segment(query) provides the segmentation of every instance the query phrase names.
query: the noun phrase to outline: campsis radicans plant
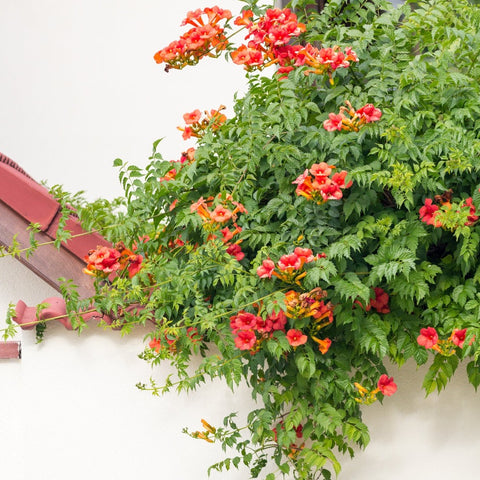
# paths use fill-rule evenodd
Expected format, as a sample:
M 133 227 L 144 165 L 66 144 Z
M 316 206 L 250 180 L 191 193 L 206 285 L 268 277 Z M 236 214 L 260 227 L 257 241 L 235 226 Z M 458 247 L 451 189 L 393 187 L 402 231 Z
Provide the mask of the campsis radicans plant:
M 246 37 L 247 45 L 242 45 L 230 53 L 234 64 L 243 65 L 247 71 L 260 70 L 274 64 L 280 65 L 280 71 L 284 73 L 288 70 L 293 68 L 300 45 L 291 45 L 289 41 L 305 32 L 306 28 L 304 24 L 297 22 L 297 16 L 288 9 L 268 9 L 265 14 L 256 21 L 252 20 L 255 14 L 250 10 L 246 10 L 234 21 L 235 25 L 242 26 L 247 29 L 248 33 Z
M 256 272 L 259 278 L 271 278 L 273 276 L 287 283 L 294 283 L 300 286 L 302 278 L 306 276 L 304 269 L 305 264 L 313 262 L 320 258 L 326 258 L 324 253 L 313 255 L 313 251 L 311 249 L 307 248 L 296 247 L 292 253 L 288 254 L 282 255 L 276 264 L 269 258 L 263 260 L 261 265 L 257 268 Z
M 221 230 L 222 236 L 222 240 L 226 243 L 236 235 L 242 231 L 236 222 L 239 214 L 249 214 L 243 204 L 233 199 L 232 195 L 228 194 L 224 197 L 218 196 L 214 207 L 214 198 L 210 197 L 205 200 L 202 196 L 190 206 L 190 213 L 196 213 L 202 220 L 204 229 L 210 233 L 217 231 L 223 226 Z M 230 223 L 234 228 L 232 231 L 229 227 Z M 216 236 L 210 235 L 209 238 L 212 239 Z
M 480 165 L 478 161 L 480 74 L 474 53 L 480 51 L 476 7 L 465 0 L 441 0 L 399 10 L 383 0 L 326 2 L 321 12 L 308 8 L 312 2 L 299 0 L 294 11 L 247 1 L 238 15 L 217 6 L 189 11 L 183 22 L 185 33 L 154 55 L 171 75 L 181 75 L 180 69 L 221 55 L 246 71 L 247 88 L 234 99 L 233 114 L 227 120 L 223 109 L 201 111 L 195 92 L 181 91 L 183 97 L 193 96 L 180 130 L 184 139 L 196 142 L 178 161 L 164 162 L 157 140 L 144 168 L 116 160 L 125 197 L 120 204 L 76 202 L 84 226 L 102 233 L 111 244 L 85 253 L 86 271 L 95 280 L 96 294 L 79 302 L 70 290 L 65 293 L 70 309 L 80 311 L 88 304 L 100 315 L 113 316 L 125 334 L 136 325 L 152 325 L 141 357 L 155 365 L 166 359 L 176 371 L 161 385 L 139 383 L 139 388 L 158 394 L 174 389 L 189 392 L 213 377 L 223 379 L 232 390 L 244 380 L 258 403 L 242 423 L 230 414 L 219 427 L 202 420 L 203 428 L 189 435 L 235 449 L 235 454 L 211 467 L 220 472 L 243 463 L 257 479 L 267 466 L 266 480 L 331 478 L 341 470 L 337 455 L 368 445 L 369 435 L 361 413 L 375 401 L 396 403 L 396 391 L 406 385 L 391 365 L 428 364 L 423 386 L 427 394 L 443 389 L 456 370 L 465 367 L 471 385 L 480 387 L 480 301 L 478 294 L 480 279 Z M 212 89 L 231 78 L 211 78 Z
M 201 138 L 207 129 L 214 131 L 220 127 L 227 119 L 225 115 L 220 112 L 226 108 L 223 104 L 222 105 L 216 110 L 204 111 L 203 116 L 201 111 L 197 109 L 192 112 L 184 114 L 183 117 L 186 124 L 184 127 L 176 127 L 183 132 L 182 136 L 185 141 L 193 137 L 196 138 Z
M 328 131 L 351 131 L 358 132 L 361 127 L 369 123 L 376 122 L 380 120 L 382 116 L 382 112 L 372 104 L 367 104 L 357 110 L 354 109 L 349 101 L 345 101 L 345 106 L 340 107 L 339 114 L 329 113 L 329 118 L 323 122 L 323 127 Z
M 342 190 L 351 187 L 353 183 L 352 180 L 345 185 L 345 179 L 348 173 L 344 169 L 343 171 L 334 173 L 335 166 L 322 162 L 318 164 L 314 164 L 296 179 L 292 183 L 297 185 L 296 190 L 296 194 L 302 196 L 319 204 L 323 204 L 329 200 L 340 200 L 343 196 Z
M 220 26 L 223 21 L 228 21 L 232 16 L 230 11 L 216 6 L 212 8 L 199 9 L 189 12 L 183 21 L 181 26 L 190 26 L 191 28 L 177 40 L 172 42 L 166 47 L 157 52 L 154 56 L 155 61 L 159 64 L 166 63 L 165 71 L 172 69 L 181 69 L 188 65 L 196 65 L 203 57 L 216 57 L 227 47 L 228 41 L 224 33 L 224 26 Z
M 113 249 L 106 246 L 99 246 L 94 250 L 90 250 L 84 259 L 87 265 L 83 270 L 84 273 L 102 278 L 106 278 L 113 274 L 121 275 L 125 270 L 130 278 L 136 275 L 142 268 L 143 256 L 135 253 L 124 246 L 123 242 L 118 242 Z
M 419 210 L 419 214 L 420 220 L 428 225 L 431 225 L 437 228 L 441 228 L 455 232 L 460 228 L 465 227 L 472 227 L 477 223 L 480 217 L 476 214 L 477 211 L 471 196 L 462 201 L 458 202 L 452 202 L 453 198 L 453 190 L 450 189 L 442 194 L 435 195 L 433 200 L 430 198 L 426 198 L 424 204 Z
M 377 383 L 377 387 L 373 390 L 369 390 L 360 384 L 356 382 L 354 385 L 360 395 L 354 400 L 362 404 L 369 405 L 373 403 L 377 400 L 377 394 L 380 393 L 386 396 L 390 396 L 394 394 L 397 390 L 397 386 L 394 381 L 393 377 L 389 377 L 385 374 L 380 376 L 380 377 Z
M 465 341 L 467 332 L 467 328 L 461 329 L 457 329 L 455 328 L 447 339 L 440 339 L 436 330 L 433 326 L 421 329 L 417 339 L 418 344 L 428 349 L 433 350 L 443 356 L 451 356 L 455 354 L 457 347 L 461 349 L 463 348 Z

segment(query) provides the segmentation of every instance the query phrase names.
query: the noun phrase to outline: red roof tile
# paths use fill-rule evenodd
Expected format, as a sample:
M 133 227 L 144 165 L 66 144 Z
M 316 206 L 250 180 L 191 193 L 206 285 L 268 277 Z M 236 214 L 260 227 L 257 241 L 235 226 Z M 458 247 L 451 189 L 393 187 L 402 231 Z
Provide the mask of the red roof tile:
M 47 189 L 8 164 L 0 161 L 0 199 L 11 208 L 31 223 L 39 223 L 43 232 L 47 229 L 59 211 L 60 205 L 49 193 Z
M 49 193 L 47 189 L 33 180 L 11 159 L 0 153 L 0 201 L 7 205 L 29 223 L 37 223 L 41 225 L 41 231 L 46 233 L 51 239 L 55 239 L 61 214 L 59 202 Z M 90 249 L 94 249 L 99 245 L 111 246 L 102 236 L 94 232 L 70 239 L 63 246 L 76 256 L 82 260 Z M 78 219 L 73 213 L 67 221 L 66 228 L 74 235 L 85 233 Z

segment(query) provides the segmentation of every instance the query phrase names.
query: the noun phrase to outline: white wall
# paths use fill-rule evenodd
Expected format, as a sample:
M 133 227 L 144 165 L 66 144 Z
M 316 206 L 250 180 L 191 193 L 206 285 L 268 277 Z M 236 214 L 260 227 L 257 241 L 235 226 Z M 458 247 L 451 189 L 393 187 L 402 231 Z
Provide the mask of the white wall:
M 22 341 L 22 360 L 0 360 L 0 466 L 2 477 L 11 480 L 64 480 L 104 479 L 129 480 L 136 478 L 150 478 L 207 479 L 207 467 L 223 458 L 220 446 L 192 439 L 181 432 L 184 427 L 201 430 L 200 418 L 204 418 L 214 425 L 220 425 L 223 417 L 233 411 L 247 412 L 253 404 L 244 388 L 234 395 L 220 382 L 210 383 L 202 390 L 186 395 L 173 393 L 157 398 L 134 387 L 137 382 L 147 382 L 152 375 L 160 383 L 170 371 L 168 365 L 153 369 L 136 355 L 143 350 L 143 337 L 147 330 L 139 328 L 132 334 L 122 338 L 119 333 L 92 327 L 80 336 L 55 322 L 47 329 L 45 342 L 36 345 L 34 331 L 20 332 L 16 339 Z M 18 262 L 9 258 L 1 258 L 0 265 L 0 326 L 3 326 L 8 303 L 20 298 L 32 306 L 57 293 Z M 212 473 L 211 479 L 242 480 L 249 477 L 244 471 L 232 471 L 226 474 Z
M 152 56 L 186 30 L 179 26 L 187 11 L 215 4 L 238 13 L 242 4 L 236 0 L 184 0 L 177 2 L 158 0 L 0 0 L 0 151 L 12 158 L 37 180 L 47 180 L 49 185 L 62 184 L 70 191 L 87 190 L 89 200 L 99 197 L 111 198 L 121 194 L 116 171 L 111 166 L 116 157 L 144 167 L 151 152 L 153 141 L 165 136 L 163 151 L 165 159 L 177 159 L 184 150 L 194 144 L 183 140 L 176 126 L 183 125 L 182 115 L 197 108 L 201 110 L 215 108 L 222 104 L 231 107 L 234 93 L 244 86 L 243 68 L 221 60 L 205 59 L 198 67 L 165 73 L 164 66 L 155 63 Z M 233 113 L 230 107 L 226 115 Z
M 466 366 L 461 364 L 454 378 L 440 395 L 435 393 L 426 398 L 421 387 L 426 370 L 425 366 L 418 369 L 412 361 L 401 368 L 391 367 L 389 373 L 398 385 L 398 391 L 391 398 L 385 398 L 383 406 L 378 403 L 364 407 L 364 422 L 370 427 L 371 443 L 364 451 L 358 452 L 354 459 L 344 461 L 340 480 L 478 480 L 479 476 L 477 465 L 478 454 L 480 447 L 480 397 L 469 383 L 465 371 Z

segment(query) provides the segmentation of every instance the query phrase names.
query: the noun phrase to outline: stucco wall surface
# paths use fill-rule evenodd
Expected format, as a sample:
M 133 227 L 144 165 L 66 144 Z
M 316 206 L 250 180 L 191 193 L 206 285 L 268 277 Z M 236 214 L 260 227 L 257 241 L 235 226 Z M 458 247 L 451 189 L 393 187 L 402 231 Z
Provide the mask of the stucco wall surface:
M 363 408 L 363 419 L 370 429 L 371 443 L 364 451 L 358 452 L 353 460 L 344 460 L 340 480 L 477 480 L 480 476 L 477 459 L 480 449 L 480 396 L 469 383 L 465 371 L 466 365 L 460 365 L 454 378 L 440 394 L 434 393 L 427 397 L 421 387 L 426 370 L 425 366 L 418 369 L 414 363 L 408 363 L 399 370 L 392 365 L 389 369 L 389 373 L 398 385 L 398 391 L 391 398 L 385 398 L 383 406 L 378 403 Z
M 164 73 L 164 65 L 157 65 L 153 59 L 154 54 L 189 29 L 180 25 L 187 12 L 216 4 L 237 14 L 243 4 L 237 0 L 184 0 L 177 2 L 154 0 L 41 0 L 0 0 L 0 44 L 9 48 L 0 48 L 0 103 L 2 107 L 0 118 L 0 150 L 18 163 L 36 180 L 46 180 L 48 185 L 61 184 L 72 193 L 83 189 L 90 200 L 100 197 L 112 198 L 121 194 L 116 171 L 111 167 L 116 157 L 133 164 L 145 167 L 155 139 L 164 138 L 160 150 L 166 160 L 179 159 L 181 152 L 194 145 L 193 141 L 185 142 L 176 127 L 184 125 L 182 115 L 187 112 L 217 108 L 222 104 L 227 106 L 227 116 L 232 114 L 233 95 L 245 86 L 243 69 L 222 59 L 204 59 L 197 67 Z
M 168 365 L 153 369 L 136 355 L 144 349 L 143 338 L 148 330 L 139 328 L 130 335 L 121 338 L 119 331 L 107 331 L 93 326 L 79 336 L 55 322 L 47 330 L 44 342 L 36 345 L 34 331 L 19 332 L 16 340 L 22 340 L 22 360 L 0 360 L 0 468 L 2 477 L 11 480 L 24 480 L 28 478 L 39 480 L 78 480 L 106 478 L 120 480 L 147 478 L 207 479 L 207 467 L 222 459 L 221 447 L 199 440 L 195 440 L 182 433 L 182 429 L 201 430 L 201 417 L 217 426 L 231 411 L 240 411 L 239 419 L 254 405 L 244 387 L 234 394 L 220 382 L 209 383 L 200 391 L 178 395 L 174 392 L 161 397 L 156 397 L 135 387 L 138 382 L 147 382 L 151 376 L 160 384 L 171 371 Z M 57 295 L 55 291 L 46 285 L 20 263 L 10 258 L 1 258 L 0 263 L 0 325 L 3 326 L 8 303 L 20 296 L 31 305 L 41 302 L 44 298 Z M 243 470 L 211 474 L 212 479 L 242 480 L 249 477 Z

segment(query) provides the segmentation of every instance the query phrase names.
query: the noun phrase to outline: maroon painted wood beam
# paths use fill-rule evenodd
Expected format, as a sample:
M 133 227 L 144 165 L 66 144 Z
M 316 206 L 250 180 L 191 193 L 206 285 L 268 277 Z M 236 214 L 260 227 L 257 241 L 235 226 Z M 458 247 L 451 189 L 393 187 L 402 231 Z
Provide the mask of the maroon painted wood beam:
M 17 341 L 10 341 L 4 342 L 0 341 L 0 359 L 21 359 L 21 342 Z
M 79 294 L 84 298 L 90 296 L 94 293 L 92 278 L 82 272 L 85 262 L 65 248 L 58 249 L 52 244 L 48 244 L 39 247 L 28 259 L 24 254 L 16 258 L 28 268 L 56 290 L 60 292 L 60 283 L 58 279 L 62 277 L 72 280 L 78 287 Z M 0 200 L 0 244 L 7 247 L 12 244 L 13 239 L 16 234 L 16 239 L 19 243 L 21 249 L 29 246 L 29 234 L 27 230 L 29 223 Z M 36 235 L 36 240 L 40 243 L 53 241 L 51 237 L 41 232 Z

